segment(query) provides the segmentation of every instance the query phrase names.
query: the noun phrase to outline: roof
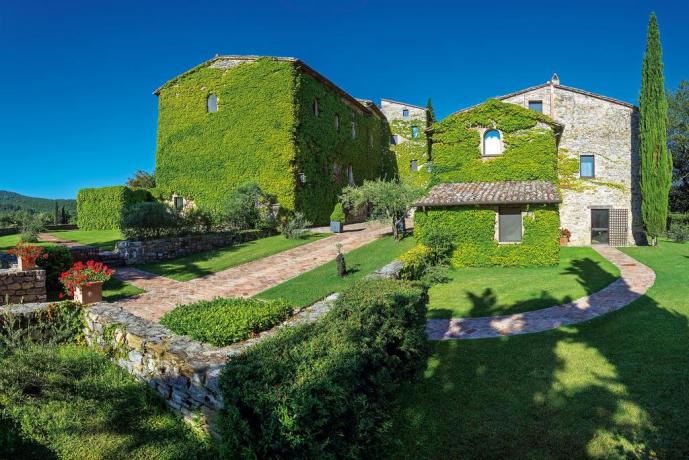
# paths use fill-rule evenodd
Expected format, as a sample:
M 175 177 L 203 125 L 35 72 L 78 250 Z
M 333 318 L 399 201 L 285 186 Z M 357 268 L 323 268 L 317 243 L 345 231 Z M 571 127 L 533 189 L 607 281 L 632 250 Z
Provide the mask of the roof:
M 374 109 L 367 104 L 363 103 L 352 96 L 321 74 L 301 60 L 293 57 L 262 56 L 252 55 L 216 55 L 216 56 L 184 72 L 160 86 L 154 91 L 153 95 L 159 95 L 161 90 L 177 81 L 181 78 L 201 68 L 211 65 L 216 62 L 229 60 L 253 62 L 259 59 L 268 59 L 283 62 L 290 62 L 325 85 L 338 93 L 345 99 L 359 109 L 366 113 L 374 113 L 383 118 L 385 117 L 378 108 Z M 375 104 L 370 104 L 375 107 Z
M 384 101 L 400 105 L 416 108 L 424 110 L 427 108 L 425 107 L 398 101 L 390 99 L 382 98 L 381 97 L 381 101 Z
M 428 195 L 416 203 L 416 206 L 425 207 L 467 205 L 487 205 L 560 203 L 561 199 L 555 184 L 547 181 L 537 180 L 527 181 L 481 182 L 447 183 L 436 185 L 429 191 Z
M 555 88 L 580 94 L 599 99 L 619 105 L 621 105 L 632 109 L 636 109 L 636 106 L 627 102 L 583 90 L 573 87 L 557 84 L 552 84 Z M 502 100 L 542 88 L 550 86 L 551 82 L 550 81 L 542 84 L 533 86 L 500 96 L 496 96 L 495 99 Z M 454 112 L 453 114 L 461 113 L 472 109 L 482 104 L 476 104 L 469 107 Z

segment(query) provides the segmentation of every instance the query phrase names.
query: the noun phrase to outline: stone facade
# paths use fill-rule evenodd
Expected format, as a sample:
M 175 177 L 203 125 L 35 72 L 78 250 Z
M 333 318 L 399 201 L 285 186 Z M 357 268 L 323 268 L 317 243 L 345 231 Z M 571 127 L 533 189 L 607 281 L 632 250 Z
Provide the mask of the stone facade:
M 274 232 L 268 230 L 262 231 L 224 232 L 140 241 L 120 241 L 116 243 L 114 253 L 123 259 L 127 265 L 147 263 L 174 259 L 188 255 L 238 244 L 269 236 Z
M 37 270 L 21 271 L 14 269 L 0 269 L 0 304 L 9 303 L 19 303 L 42 302 L 46 301 L 46 276 L 44 270 Z
M 563 200 L 560 209 L 561 226 L 571 231 L 570 245 L 588 245 L 592 244 L 591 209 L 611 209 L 618 210 L 615 215 L 627 219 L 626 236 L 618 231 L 620 240 L 611 244 L 638 244 L 642 241 L 643 235 L 640 212 L 638 120 L 638 110 L 631 104 L 561 85 L 558 77 L 554 76 L 549 83 L 498 98 L 503 101 L 527 107 L 531 101 L 542 101 L 543 113 L 549 116 L 564 127 L 559 144 L 561 191 Z M 594 157 L 595 173 L 593 178 L 579 178 L 579 165 L 581 155 L 590 155 Z M 575 177 L 563 177 L 568 174 Z

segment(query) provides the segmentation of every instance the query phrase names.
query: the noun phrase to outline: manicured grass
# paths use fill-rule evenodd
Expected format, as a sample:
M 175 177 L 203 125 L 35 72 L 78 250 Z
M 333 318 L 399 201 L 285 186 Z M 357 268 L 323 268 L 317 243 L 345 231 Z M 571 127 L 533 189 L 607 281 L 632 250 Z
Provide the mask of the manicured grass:
M 217 458 L 208 440 L 199 436 L 178 417 L 166 409 L 157 397 L 104 356 L 81 346 L 65 345 L 61 346 L 36 346 L 15 349 L 0 356 L 0 458 L 123 459 L 166 459 Z
M 10 235 L 0 236 L 0 251 L 3 252 L 9 249 L 14 248 L 16 244 L 20 241 L 20 237 L 19 233 L 14 235 Z M 36 242 L 38 243 L 31 243 L 38 246 L 44 246 L 49 245 L 52 243 Z
M 210 301 L 201 301 L 191 304 L 179 306 L 165 314 L 159 322 L 177 334 L 188 335 L 197 340 L 217 346 L 226 346 L 236 342 L 250 338 L 256 334 L 269 329 L 288 319 L 293 311 L 292 306 L 286 302 L 278 300 L 264 302 L 256 299 L 230 298 L 217 298 Z
M 114 278 L 112 278 L 103 285 L 103 300 L 111 302 L 124 298 L 133 296 L 144 292 L 144 290 L 133 285 Z
M 621 310 L 582 324 L 543 333 L 494 339 L 434 342 L 432 355 L 422 382 L 408 386 L 399 396 L 402 407 L 396 414 L 392 432 L 400 442 L 398 450 L 390 453 L 391 458 L 682 458 L 689 457 L 689 321 L 689 244 L 662 242 L 659 247 L 625 248 L 625 252 L 654 269 L 657 274 L 656 283 L 645 296 Z
M 329 236 L 328 234 L 313 234 L 301 239 L 287 239 L 281 235 L 274 236 L 253 241 L 230 247 L 196 254 L 165 262 L 138 265 L 137 268 L 179 281 L 187 281 L 207 275 L 262 258 Z
M 513 268 L 509 267 L 471 268 L 452 269 L 449 273 L 450 281 L 446 284 L 434 285 L 429 291 L 429 318 L 474 317 L 517 313 L 544 308 L 568 302 L 597 291 L 606 286 L 619 277 L 619 270 L 611 263 L 590 248 L 563 247 L 559 265 L 550 267 Z
M 124 238 L 119 230 L 93 230 L 89 231 L 79 230 L 67 230 L 65 231 L 60 231 L 48 232 L 52 235 L 63 240 L 76 242 L 85 245 L 93 246 L 103 250 L 113 250 L 117 242 Z
M 345 287 L 387 264 L 415 245 L 413 237 L 408 237 L 398 243 L 389 236 L 383 236 L 377 240 L 346 254 L 345 259 L 350 274 L 343 278 L 338 276 L 336 264 L 334 260 L 319 267 L 254 296 L 263 299 L 284 299 L 296 306 L 303 307 L 311 304 L 334 292 L 341 292 Z

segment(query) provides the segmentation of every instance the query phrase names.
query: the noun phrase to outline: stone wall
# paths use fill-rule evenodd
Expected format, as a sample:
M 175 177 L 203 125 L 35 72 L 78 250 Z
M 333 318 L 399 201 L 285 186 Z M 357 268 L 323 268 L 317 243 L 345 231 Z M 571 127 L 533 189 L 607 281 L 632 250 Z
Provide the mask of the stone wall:
M 19 303 L 42 302 L 46 301 L 46 289 L 45 285 L 46 281 L 45 271 L 41 270 L 19 271 L 15 269 L 0 269 L 0 304 L 9 303 Z
M 559 144 L 562 171 L 562 158 L 569 158 L 572 165 L 578 165 L 580 155 L 593 155 L 595 159 L 595 177 L 591 179 L 580 179 L 577 168 L 572 187 L 563 187 L 562 192 L 563 201 L 560 207 L 561 226 L 572 232 L 571 245 L 591 245 L 591 209 L 599 208 L 628 210 L 627 244 L 633 245 L 640 243 L 643 237 L 640 213 L 638 124 L 638 113 L 634 106 L 565 87 L 560 86 L 559 82 L 505 98 L 504 101 L 528 107 L 528 101 L 541 100 L 543 104 L 543 112 L 565 126 Z
M 155 262 L 174 259 L 188 255 L 238 244 L 266 237 L 271 235 L 275 232 L 269 230 L 261 231 L 225 232 L 207 234 L 140 241 L 120 241 L 116 243 L 114 253 L 123 259 L 129 265 Z

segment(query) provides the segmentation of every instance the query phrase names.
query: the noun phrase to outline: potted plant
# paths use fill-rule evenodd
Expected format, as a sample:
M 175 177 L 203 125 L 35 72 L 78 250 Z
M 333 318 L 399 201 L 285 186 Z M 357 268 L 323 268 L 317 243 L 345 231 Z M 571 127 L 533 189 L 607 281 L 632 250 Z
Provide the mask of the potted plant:
M 60 275 L 60 280 L 69 296 L 73 296 L 75 301 L 82 304 L 88 304 L 102 301 L 102 284 L 111 278 L 113 271 L 104 264 L 91 260 L 86 263 L 80 262 L 75 263 L 70 269 Z
M 16 244 L 15 248 L 7 251 L 8 253 L 17 257 L 18 265 L 17 263 L 18 270 L 23 271 L 33 270 L 36 269 L 36 263 L 37 259 L 41 258 L 47 259 L 49 254 L 44 253 L 44 249 L 40 247 L 20 241 L 20 242 Z
M 571 232 L 567 229 L 565 228 L 561 228 L 560 231 L 560 245 L 562 246 L 566 246 L 569 242 L 571 236 Z
M 343 227 L 345 220 L 345 215 L 344 210 L 342 204 L 338 202 L 335 206 L 333 211 L 330 217 L 330 228 L 333 233 L 340 233 L 343 231 Z

